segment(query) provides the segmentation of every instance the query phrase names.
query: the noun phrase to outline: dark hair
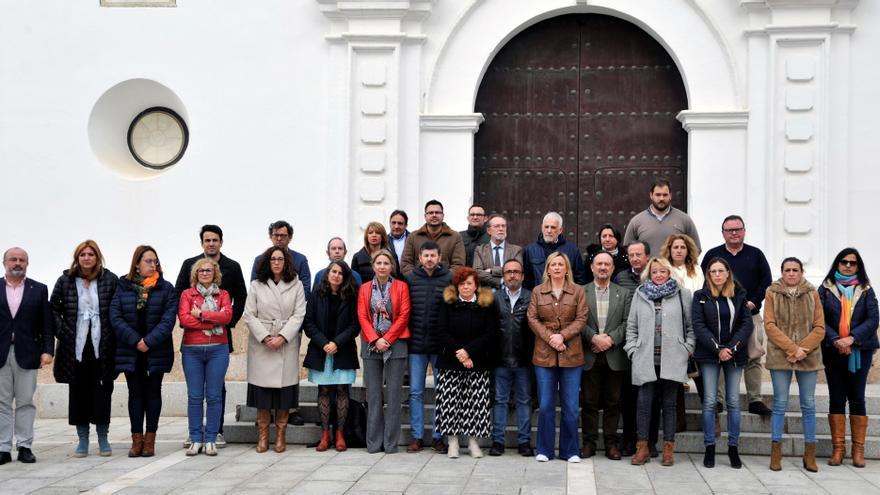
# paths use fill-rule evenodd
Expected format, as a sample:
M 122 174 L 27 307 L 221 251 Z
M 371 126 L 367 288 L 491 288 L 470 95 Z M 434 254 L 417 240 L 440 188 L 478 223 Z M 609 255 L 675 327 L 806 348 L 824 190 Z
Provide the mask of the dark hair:
M 791 262 L 795 263 L 799 265 L 801 271 L 803 271 L 803 264 L 801 260 L 796 257 L 787 257 L 783 259 L 781 263 L 780 268 L 782 270 L 784 269 L 784 265 Z
M 474 203 L 468 208 L 468 212 L 469 214 L 470 210 L 476 207 L 483 209 L 484 214 L 486 213 L 486 209 L 483 205 L 476 203 Z
M 651 254 L 650 249 L 650 245 L 643 241 L 639 241 L 638 240 L 631 242 L 627 247 L 627 252 L 629 247 L 636 245 L 641 245 L 644 247 L 645 253 L 648 257 Z
M 347 252 L 347 247 L 345 242 L 341 237 L 335 236 L 337 237 L 333 237 L 328 241 L 326 250 L 329 251 L 330 246 L 334 240 L 338 240 L 342 242 L 344 250 Z
M 723 219 L 722 224 L 722 230 L 724 224 L 729 221 L 733 221 L 735 220 L 740 221 L 743 225 L 743 227 L 745 227 L 745 223 L 742 217 L 738 215 L 732 214 L 734 215 L 729 215 Z
M 355 298 L 358 290 L 357 284 L 354 280 L 351 269 L 345 261 L 340 260 L 330 262 L 325 270 L 324 274 L 318 285 L 317 291 L 317 295 L 321 297 L 328 297 L 332 292 L 331 286 L 329 282 L 329 273 L 333 266 L 338 266 L 342 272 L 342 282 L 338 294 L 343 301 Z
M 670 182 L 667 178 L 663 177 L 656 177 L 653 181 L 650 190 L 652 194 L 656 188 L 661 187 L 659 188 L 666 187 L 671 190 L 671 186 Z
M 135 250 L 133 254 L 127 278 L 133 281 L 138 272 L 138 266 L 141 261 L 143 256 L 148 252 L 153 252 L 157 258 L 156 269 L 159 274 L 162 275 L 161 265 L 159 262 L 158 255 L 155 249 L 149 245 L 140 245 Z
M 270 259 L 273 252 L 278 251 L 283 252 L 284 262 L 284 268 L 282 272 L 282 279 L 286 282 L 291 282 L 297 278 L 297 273 L 288 250 L 272 246 L 264 251 L 257 264 L 257 280 L 263 283 L 268 283 L 269 280 L 273 278 L 270 267 Z
M 520 267 L 521 271 L 524 270 L 524 266 L 522 262 L 515 258 L 511 258 L 503 263 L 502 266 L 502 272 L 508 263 L 517 263 Z
M 436 250 L 441 255 L 441 250 L 440 245 L 433 241 L 429 240 L 422 243 L 419 248 L 419 255 L 421 255 L 423 251 L 430 250 Z
M 201 227 L 199 235 L 200 237 L 200 241 L 204 242 L 204 233 L 209 232 L 217 234 L 221 242 L 223 241 L 223 231 L 219 226 L 211 224 L 206 224 Z
M 832 282 L 835 282 L 835 274 L 837 271 L 837 266 L 843 258 L 849 255 L 855 255 L 858 264 L 856 273 L 860 285 L 868 285 L 870 282 L 861 256 L 858 250 L 848 246 L 839 252 L 834 259 L 825 279 Z
M 473 268 L 467 266 L 463 266 L 455 270 L 451 280 L 449 284 L 457 288 L 457 286 L 469 278 L 469 277 L 473 277 L 477 288 L 481 287 L 479 277 L 477 273 Z
M 273 232 L 273 231 L 278 229 L 285 228 L 287 229 L 288 236 L 292 237 L 294 232 L 293 227 L 287 221 L 283 220 L 279 220 L 274 222 L 269 225 L 268 232 L 270 236 Z
M 443 208 L 443 204 L 439 201 L 435 199 L 432 199 L 425 203 L 424 210 L 426 211 L 428 207 L 432 205 L 436 205 L 440 207 L 442 212 Z
M 408 225 L 408 216 L 406 212 L 402 210 L 398 209 L 396 209 L 390 214 L 389 219 L 389 220 L 395 216 L 399 215 L 403 217 L 404 219 L 404 223 Z
M 614 236 L 617 241 L 618 247 L 620 247 L 622 243 L 623 239 L 621 234 L 619 230 L 615 228 L 612 224 L 606 223 L 601 226 L 599 230 L 600 243 L 601 245 L 601 235 L 603 231 L 607 229 L 612 231 L 612 235 Z

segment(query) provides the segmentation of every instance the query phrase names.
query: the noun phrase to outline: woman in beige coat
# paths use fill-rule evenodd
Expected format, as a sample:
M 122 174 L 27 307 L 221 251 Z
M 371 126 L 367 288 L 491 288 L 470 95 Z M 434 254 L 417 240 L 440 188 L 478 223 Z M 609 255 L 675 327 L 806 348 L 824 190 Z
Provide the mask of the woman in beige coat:
M 275 410 L 276 440 L 274 450 L 279 453 L 286 450 L 286 431 L 289 409 L 295 406 L 296 388 L 299 381 L 299 361 L 300 333 L 306 310 L 306 302 L 302 284 L 298 278 L 288 251 L 273 247 L 264 252 L 257 267 L 257 279 L 252 281 L 243 316 L 249 328 L 247 371 L 248 382 L 247 405 L 258 409 L 257 420 L 259 433 L 256 451 L 261 453 L 268 450 L 270 416 L 271 410 Z

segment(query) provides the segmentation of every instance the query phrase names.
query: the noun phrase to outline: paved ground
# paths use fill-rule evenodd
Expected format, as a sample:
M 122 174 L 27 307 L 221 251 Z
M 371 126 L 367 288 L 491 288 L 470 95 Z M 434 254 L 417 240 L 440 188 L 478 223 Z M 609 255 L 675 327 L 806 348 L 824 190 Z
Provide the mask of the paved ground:
M 798 458 L 786 458 L 783 472 L 770 472 L 767 457 L 744 457 L 744 470 L 729 469 L 725 455 L 719 455 L 716 469 L 703 469 L 700 455 L 678 454 L 675 467 L 663 468 L 655 461 L 641 468 L 599 457 L 575 465 L 558 461 L 540 463 L 511 454 L 474 460 L 466 456 L 456 460 L 425 452 L 418 454 L 371 455 L 359 449 L 339 454 L 332 452 L 318 453 L 303 446 L 291 446 L 285 454 L 256 454 L 251 445 L 229 445 L 216 457 L 201 456 L 186 458 L 180 446 L 186 430 L 185 418 L 166 418 L 160 427 L 157 457 L 130 459 L 124 455 L 129 445 L 126 420 L 116 417 L 110 431 L 115 455 L 107 458 L 97 456 L 93 437 L 92 455 L 83 459 L 72 458 L 75 434 L 65 420 L 45 419 L 37 420 L 35 451 L 39 461 L 31 466 L 15 462 L 0 467 L 0 493 L 19 494 L 123 493 L 148 494 L 182 493 L 191 494 L 249 493 L 269 494 L 278 493 L 331 495 L 337 493 L 504 494 L 648 493 L 690 495 L 717 493 L 741 493 L 806 494 L 837 493 L 880 494 L 880 462 L 870 460 L 867 468 L 829 467 L 820 459 L 820 473 L 805 473 Z

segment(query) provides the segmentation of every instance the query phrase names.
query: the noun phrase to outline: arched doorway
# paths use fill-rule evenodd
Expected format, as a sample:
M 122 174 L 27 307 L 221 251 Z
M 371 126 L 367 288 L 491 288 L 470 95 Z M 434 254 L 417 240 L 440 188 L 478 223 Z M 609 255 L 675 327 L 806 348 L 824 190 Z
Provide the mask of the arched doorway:
M 563 213 L 567 237 L 583 247 L 596 240 L 599 226 L 610 222 L 623 231 L 628 220 L 647 205 L 648 187 L 655 176 L 666 176 L 673 184 L 674 206 L 686 210 L 687 135 L 675 115 L 688 107 L 684 85 L 676 65 L 661 45 L 639 27 L 616 17 L 594 14 L 569 14 L 542 21 L 518 34 L 499 51 L 486 71 L 477 96 L 475 110 L 486 116 L 474 141 L 474 199 L 491 211 L 504 214 L 509 218 L 511 243 L 524 244 L 535 241 L 543 215 L 550 210 Z

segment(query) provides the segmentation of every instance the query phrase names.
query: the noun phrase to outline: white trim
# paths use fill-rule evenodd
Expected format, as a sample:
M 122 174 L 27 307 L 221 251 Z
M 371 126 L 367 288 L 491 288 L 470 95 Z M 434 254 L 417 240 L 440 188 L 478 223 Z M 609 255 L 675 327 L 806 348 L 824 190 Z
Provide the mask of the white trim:
M 684 110 L 678 114 L 676 118 L 681 122 L 684 129 L 689 132 L 693 129 L 743 129 L 748 127 L 749 114 L 748 110 L 716 111 L 706 111 Z
M 420 115 L 420 128 L 426 131 L 455 132 L 460 132 L 464 131 L 474 133 L 478 130 L 480 125 L 485 119 L 483 113 L 472 113 L 470 114 L 449 115 L 431 114 L 424 114 Z

